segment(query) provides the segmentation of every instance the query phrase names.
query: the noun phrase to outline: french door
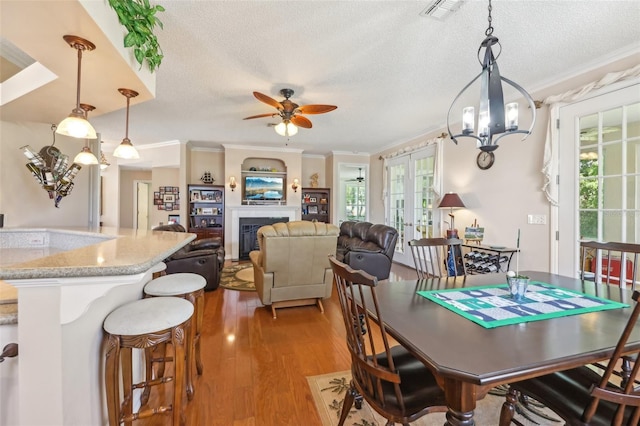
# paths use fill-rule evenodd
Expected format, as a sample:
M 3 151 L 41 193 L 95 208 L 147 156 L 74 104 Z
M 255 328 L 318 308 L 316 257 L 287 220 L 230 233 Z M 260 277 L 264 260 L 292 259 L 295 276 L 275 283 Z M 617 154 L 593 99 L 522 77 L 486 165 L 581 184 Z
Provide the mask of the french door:
M 560 108 L 559 155 L 558 230 L 558 273 L 570 276 L 577 276 L 579 269 L 579 243 L 580 239 L 617 242 L 640 243 L 640 84 L 634 84 Z
M 439 212 L 434 204 L 436 195 L 434 190 L 436 153 L 436 145 L 430 145 L 424 149 L 414 153 L 389 160 L 387 174 L 387 192 L 388 196 L 387 215 L 389 225 L 397 229 L 399 235 L 395 250 L 394 261 L 413 267 L 413 260 L 408 242 L 414 239 L 426 238 L 441 235 Z

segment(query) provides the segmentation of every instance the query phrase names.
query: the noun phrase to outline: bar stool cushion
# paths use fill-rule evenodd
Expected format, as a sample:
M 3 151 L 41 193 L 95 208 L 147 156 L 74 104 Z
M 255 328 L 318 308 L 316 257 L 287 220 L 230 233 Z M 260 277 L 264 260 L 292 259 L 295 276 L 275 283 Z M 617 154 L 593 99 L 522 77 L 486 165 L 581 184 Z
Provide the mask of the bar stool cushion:
M 193 314 L 194 308 L 192 303 L 182 298 L 166 297 L 158 297 L 138 300 L 124 305 L 111 312 L 104 321 L 103 327 L 106 332 L 115 335 L 142 335 L 156 332 L 174 327 L 188 320 Z
M 165 271 L 167 267 L 166 263 L 162 262 L 159 262 L 150 269 L 152 270 L 150 270 L 152 274 L 161 272 Z
M 144 293 L 151 296 L 173 296 L 191 293 L 204 288 L 206 285 L 206 279 L 199 274 L 189 273 L 176 273 L 163 276 L 152 280 L 144 286 Z

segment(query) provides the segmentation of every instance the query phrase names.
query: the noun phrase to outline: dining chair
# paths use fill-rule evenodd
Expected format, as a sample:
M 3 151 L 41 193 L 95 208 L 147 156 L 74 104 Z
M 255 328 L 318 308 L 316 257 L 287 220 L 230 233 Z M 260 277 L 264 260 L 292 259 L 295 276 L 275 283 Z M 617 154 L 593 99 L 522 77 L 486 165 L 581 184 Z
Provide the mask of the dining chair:
M 593 280 L 597 283 L 611 284 L 628 286 L 634 290 L 640 283 L 638 263 L 640 259 L 640 244 L 613 242 L 580 241 L 580 275 L 581 279 Z
M 544 404 L 562 418 L 568 426 L 579 425 L 594 425 L 637 426 L 640 422 L 640 394 L 636 393 L 635 382 L 640 365 L 637 361 L 630 372 L 630 379 L 623 385 L 617 386 L 611 382 L 615 367 L 622 357 L 628 339 L 640 315 L 639 291 L 634 291 L 632 298 L 635 302 L 632 312 L 603 374 L 599 374 L 590 366 L 583 366 L 563 371 L 556 372 L 518 382 L 512 383 L 500 413 L 500 426 L 510 425 L 518 398 L 518 393 L 531 397 Z M 636 359 L 640 351 L 636 350 Z
M 355 270 L 331 256 L 330 260 L 345 327 L 347 347 L 350 353 L 352 362 L 351 368 L 352 378 L 344 400 L 338 426 L 343 425 L 356 398 L 361 396 L 373 409 L 387 420 L 387 426 L 399 423 L 406 425 L 429 413 L 447 411 L 444 392 L 438 385 L 435 377 L 427 367 L 402 346 L 390 346 L 376 294 L 377 278 L 361 270 Z M 371 333 L 373 323 L 379 324 L 379 333 Z
M 640 258 L 640 244 L 612 242 L 580 241 L 580 279 L 585 280 L 592 280 L 597 283 L 620 285 L 623 284 L 635 291 L 640 281 L 638 273 L 638 262 Z M 631 365 L 636 360 L 631 356 L 623 356 L 619 371 L 615 370 L 614 374 L 621 376 L 623 386 L 628 381 L 631 370 Z M 600 363 L 595 364 L 600 369 L 607 369 Z
M 422 239 L 408 241 L 412 254 L 418 279 L 422 279 L 435 277 L 458 276 L 463 276 L 467 274 L 466 268 L 461 250 L 463 241 L 459 239 L 433 238 L 422 238 Z

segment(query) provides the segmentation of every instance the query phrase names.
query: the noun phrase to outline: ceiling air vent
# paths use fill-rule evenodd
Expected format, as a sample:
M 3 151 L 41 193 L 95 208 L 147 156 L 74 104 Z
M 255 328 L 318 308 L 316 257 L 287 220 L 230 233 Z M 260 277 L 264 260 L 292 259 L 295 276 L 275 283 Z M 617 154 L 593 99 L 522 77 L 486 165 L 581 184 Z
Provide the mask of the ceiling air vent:
M 466 0 L 435 0 L 426 8 L 419 14 L 422 16 L 431 17 L 442 21 L 442 20 L 446 19 L 449 15 L 458 10 L 461 6 Z

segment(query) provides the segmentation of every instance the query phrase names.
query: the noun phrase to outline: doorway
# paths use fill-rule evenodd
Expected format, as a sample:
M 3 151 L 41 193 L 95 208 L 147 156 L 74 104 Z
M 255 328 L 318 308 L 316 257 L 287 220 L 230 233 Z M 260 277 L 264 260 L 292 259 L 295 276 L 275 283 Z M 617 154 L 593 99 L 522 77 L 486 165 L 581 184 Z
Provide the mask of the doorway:
M 368 221 L 368 174 L 369 168 L 367 164 L 351 164 L 341 163 L 338 168 L 339 174 L 339 178 L 338 193 L 336 198 L 337 202 L 337 220 L 338 226 L 343 222 L 347 220 L 364 221 Z
M 434 187 L 435 178 L 436 146 L 435 144 L 410 154 L 388 160 L 387 183 L 387 191 L 388 195 L 387 214 L 389 225 L 395 228 L 398 232 L 398 239 L 395 250 L 394 261 L 413 267 L 413 259 L 408 242 L 414 239 L 429 238 L 441 235 L 439 211 L 435 208 L 436 194 Z
M 636 84 L 617 89 L 560 108 L 559 147 L 559 159 L 558 216 L 557 261 L 559 274 L 576 277 L 579 273 L 579 240 L 590 240 L 640 243 L 640 84 Z
M 134 219 L 134 229 L 150 229 L 149 210 L 150 212 L 150 200 L 152 200 L 152 187 L 150 181 L 134 181 L 134 204 L 135 208 Z

